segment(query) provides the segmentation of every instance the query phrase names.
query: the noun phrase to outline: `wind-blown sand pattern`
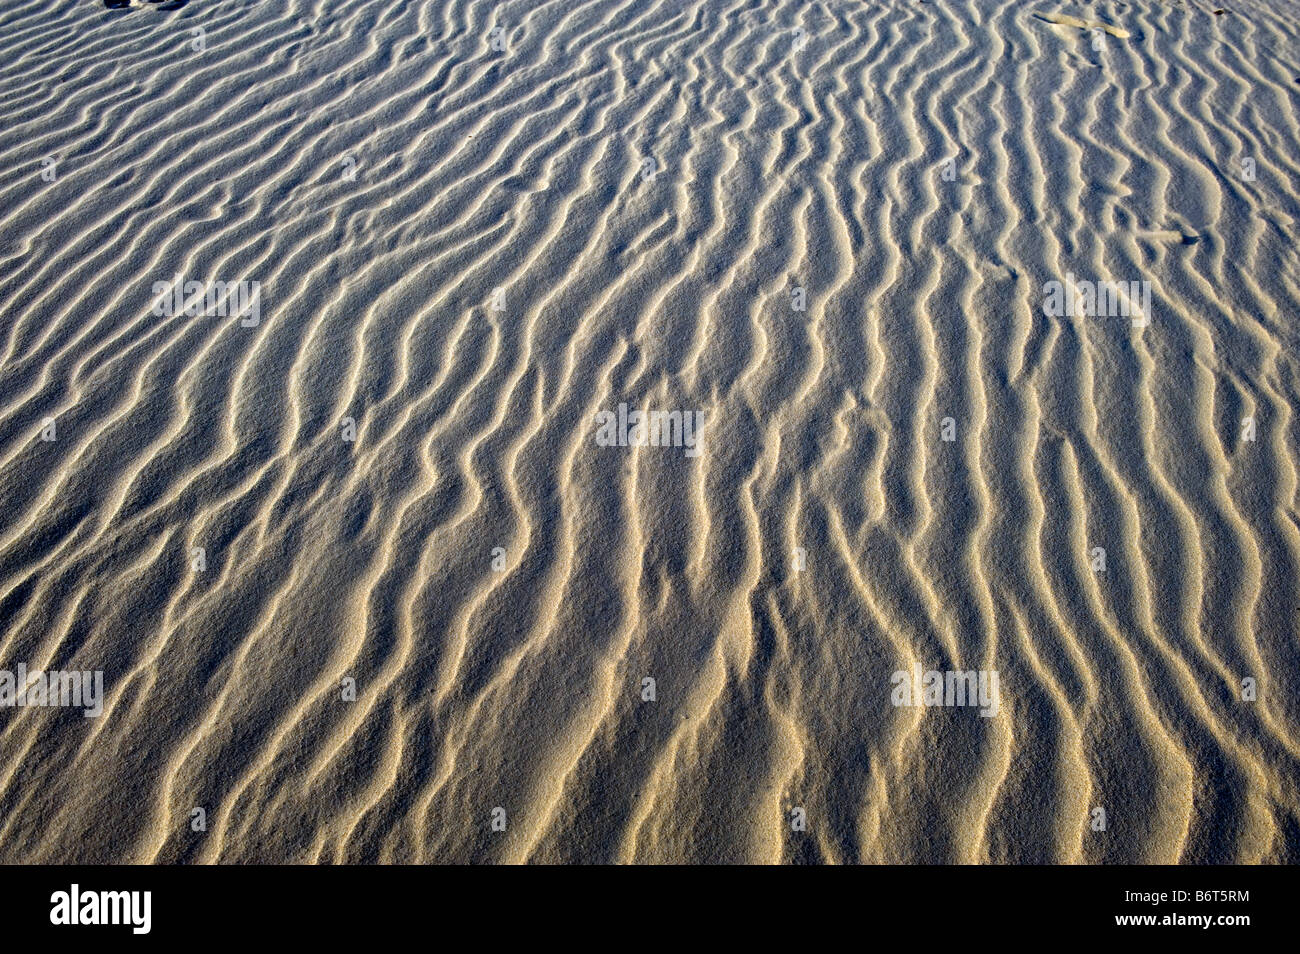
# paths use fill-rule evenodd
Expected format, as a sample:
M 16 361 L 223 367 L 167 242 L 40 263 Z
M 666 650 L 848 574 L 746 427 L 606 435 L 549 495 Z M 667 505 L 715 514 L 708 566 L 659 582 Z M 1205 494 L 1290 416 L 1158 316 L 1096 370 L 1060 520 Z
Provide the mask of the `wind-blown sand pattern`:
M 104 709 L 0 708 L 0 862 L 1298 862 L 1300 858 L 1300 419 L 1300 4 L 1289 0 L 1095 2 L 1040 0 L 412 0 L 138 3 L 3 0 L 0 35 L 0 669 L 103 670 Z M 997 671 L 999 711 L 894 706 L 890 675 L 912 669 Z M 1044 285 L 1067 278 L 1150 283 L 1150 321 L 1044 313 Z M 619 407 L 701 412 L 700 448 L 600 445 L 596 415 Z M 260 284 L 259 318 L 154 313 L 154 286 L 173 277 Z

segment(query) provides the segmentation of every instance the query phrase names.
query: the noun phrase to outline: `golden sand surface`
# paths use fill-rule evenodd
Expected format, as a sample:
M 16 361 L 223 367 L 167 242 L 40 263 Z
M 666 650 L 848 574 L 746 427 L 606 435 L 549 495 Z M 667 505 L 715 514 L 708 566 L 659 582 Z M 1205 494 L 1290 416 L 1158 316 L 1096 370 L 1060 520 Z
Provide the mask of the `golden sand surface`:
M 664 862 L 1300 862 L 1300 420 L 1300 2 L 1288 0 L 742 0 L 171 0 L 0 0 L 0 862 Z M 101 710 L 18 701 L 17 669 L 101 674 Z M 952 672 L 972 674 L 988 704 L 947 694 Z

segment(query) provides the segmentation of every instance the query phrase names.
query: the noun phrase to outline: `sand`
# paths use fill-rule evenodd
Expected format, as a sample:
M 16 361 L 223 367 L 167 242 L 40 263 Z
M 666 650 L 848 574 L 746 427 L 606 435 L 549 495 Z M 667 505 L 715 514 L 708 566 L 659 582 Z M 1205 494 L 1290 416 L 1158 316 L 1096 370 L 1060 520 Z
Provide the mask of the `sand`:
M 2 0 L 0 41 L 0 669 L 102 674 L 103 704 L 0 706 L 0 862 L 677 862 L 1270 863 L 1300 861 L 1300 363 L 1300 2 L 1276 0 L 1060 3 L 1055 0 L 448 0 L 309 2 Z M 988 705 L 926 704 L 927 672 L 983 675 Z

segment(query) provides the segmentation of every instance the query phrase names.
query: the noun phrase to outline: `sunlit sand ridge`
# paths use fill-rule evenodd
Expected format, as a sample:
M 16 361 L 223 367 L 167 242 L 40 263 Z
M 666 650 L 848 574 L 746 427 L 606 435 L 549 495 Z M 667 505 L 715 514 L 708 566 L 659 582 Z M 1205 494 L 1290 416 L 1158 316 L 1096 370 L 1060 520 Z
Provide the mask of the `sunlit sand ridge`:
M 1296 466 L 1300 435 L 1300 4 L 1293 1 L 1060 3 L 1055 0 L 444 0 L 259 3 L 2 0 L 0 31 L 0 671 L 102 672 L 102 707 L 18 703 L 16 682 L 0 710 L 0 862 L 1300 862 L 1300 553 Z M 965 706 L 947 673 L 973 675 Z

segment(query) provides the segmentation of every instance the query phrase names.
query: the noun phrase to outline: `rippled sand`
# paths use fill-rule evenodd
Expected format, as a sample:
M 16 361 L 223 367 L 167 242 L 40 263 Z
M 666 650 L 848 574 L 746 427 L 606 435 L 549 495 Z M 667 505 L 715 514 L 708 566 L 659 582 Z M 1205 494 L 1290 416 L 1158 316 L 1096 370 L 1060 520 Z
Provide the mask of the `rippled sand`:
M 0 708 L 0 861 L 1300 862 L 1300 421 L 1300 5 L 1293 1 L 1074 3 L 1045 0 L 412 0 L 405 2 L 2 0 L 0 36 L 0 668 L 103 671 L 104 709 Z M 998 709 L 894 706 L 891 675 L 914 669 L 996 672 Z M 1150 321 L 1044 313 L 1045 284 L 1076 279 L 1150 283 Z M 698 446 L 602 446 L 597 416 L 619 407 L 702 414 Z M 259 284 L 258 315 L 166 314 L 153 290 L 174 278 Z

